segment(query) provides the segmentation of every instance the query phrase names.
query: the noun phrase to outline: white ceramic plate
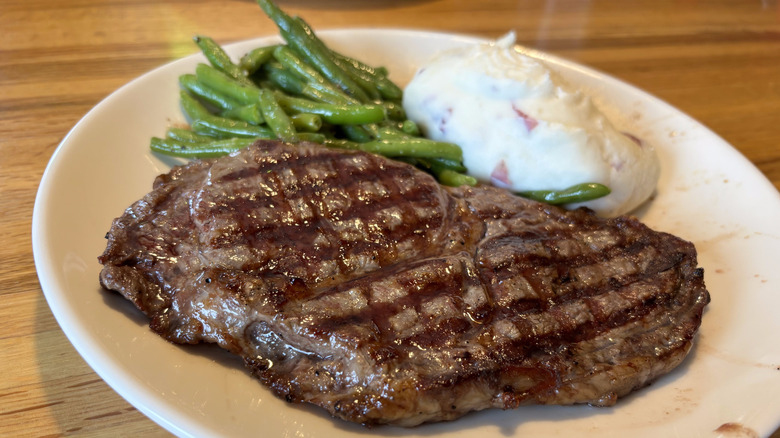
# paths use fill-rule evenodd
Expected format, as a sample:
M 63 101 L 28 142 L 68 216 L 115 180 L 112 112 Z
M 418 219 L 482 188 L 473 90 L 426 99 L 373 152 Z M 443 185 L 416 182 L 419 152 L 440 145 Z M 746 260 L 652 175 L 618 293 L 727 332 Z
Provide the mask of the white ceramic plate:
M 780 342 L 776 341 L 780 328 L 780 275 L 775 256 L 780 253 L 780 195 L 764 176 L 738 152 L 700 124 L 652 96 L 598 72 L 540 53 L 530 53 L 547 61 L 572 82 L 586 89 L 619 126 L 657 145 L 664 167 L 656 198 L 637 214 L 653 227 L 679 235 L 696 243 L 712 298 L 697 343 L 688 360 L 674 372 L 610 408 L 537 406 L 508 411 L 486 411 L 453 422 L 410 429 L 386 428 L 367 429 L 331 419 L 317 409 L 290 405 L 278 399 L 245 372 L 239 360 L 211 346 L 173 346 L 149 331 L 146 320 L 118 295 L 101 292 L 96 257 L 104 250 L 104 236 L 113 218 L 150 189 L 154 176 L 166 172 L 175 160 L 162 159 L 148 152 L 149 137 L 163 135 L 169 124 L 182 121 L 178 105 L 177 76 L 192 70 L 203 58 L 194 55 L 161 67 L 120 88 L 88 113 L 71 131 L 54 154 L 40 184 L 33 217 L 33 248 L 40 282 L 53 313 L 72 344 L 101 377 L 133 405 L 171 432 L 183 436 L 224 436 L 345 437 L 361 435 L 451 437 L 465 433 L 479 437 L 534 436 L 694 437 L 747 432 L 768 435 L 780 424 Z M 331 46 L 368 62 L 388 66 L 395 80 L 405 84 L 420 63 L 438 50 L 477 41 L 466 37 L 424 32 L 373 29 L 321 32 Z M 274 38 L 266 38 L 230 45 L 227 50 L 236 57 Z

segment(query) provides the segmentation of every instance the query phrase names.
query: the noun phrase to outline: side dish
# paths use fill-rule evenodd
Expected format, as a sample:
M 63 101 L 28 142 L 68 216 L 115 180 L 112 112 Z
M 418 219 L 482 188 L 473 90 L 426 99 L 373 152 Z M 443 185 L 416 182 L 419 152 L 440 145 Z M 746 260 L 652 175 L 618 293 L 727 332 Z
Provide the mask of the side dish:
M 421 135 L 416 124 L 407 119 L 401 103 L 403 90 L 391 81 L 383 68 L 375 68 L 331 50 L 316 35 L 306 22 L 298 17 L 291 17 L 268 0 L 258 0 L 259 5 L 279 28 L 284 43 L 253 49 L 235 63 L 214 40 L 204 36 L 195 37 L 195 41 L 209 62 L 198 65 L 195 72 L 180 76 L 181 105 L 190 123 L 189 128 L 171 127 L 164 138 L 151 138 L 151 147 L 155 152 L 182 157 L 199 158 L 222 156 L 246 147 L 256 139 L 280 139 L 291 142 L 312 141 L 336 148 L 368 151 L 411 163 L 433 174 L 442 183 L 448 185 L 474 185 L 477 180 L 465 174 L 461 149 L 455 144 L 428 139 Z
M 586 206 L 605 216 L 613 216 L 629 212 L 648 199 L 655 189 L 659 174 L 659 161 L 652 146 L 627 133 L 618 131 L 586 94 L 568 84 L 540 60 L 527 56 L 515 47 L 513 33 L 496 42 L 475 45 L 442 53 L 420 68 L 404 91 L 404 106 L 410 119 L 418 123 L 425 134 L 432 139 L 458 144 L 463 150 L 464 165 L 470 174 L 479 180 L 528 196 L 569 204 L 573 207 Z M 572 204 L 571 199 L 556 197 L 546 199 L 548 191 L 568 191 L 592 198 Z

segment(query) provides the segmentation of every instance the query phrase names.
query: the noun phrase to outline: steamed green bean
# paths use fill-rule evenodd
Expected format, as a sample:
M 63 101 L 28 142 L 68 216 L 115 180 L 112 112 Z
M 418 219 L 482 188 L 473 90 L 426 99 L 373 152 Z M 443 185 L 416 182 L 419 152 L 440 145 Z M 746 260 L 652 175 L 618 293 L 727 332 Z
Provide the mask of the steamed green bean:
M 252 104 L 250 105 L 243 105 L 221 112 L 220 116 L 225 118 L 245 121 L 254 125 L 259 125 L 263 124 L 265 120 L 258 104 Z
M 274 86 L 290 94 L 301 95 L 303 92 L 306 82 L 292 73 L 277 62 L 270 62 L 264 65 L 263 69 L 269 82 Z
M 199 134 L 189 129 L 180 128 L 174 127 L 170 127 L 166 133 L 166 138 L 173 140 L 178 141 L 185 143 L 191 143 L 193 144 L 210 142 L 216 139 L 210 136 Z
M 330 123 L 342 125 L 357 125 L 380 122 L 385 119 L 385 113 L 384 108 L 380 105 L 371 104 L 363 105 L 339 105 L 315 102 L 305 99 L 289 96 L 282 93 L 275 93 L 279 103 L 285 110 L 293 112 L 304 113 L 318 114 L 326 121 Z
M 246 53 L 239 61 L 239 67 L 243 69 L 247 74 L 251 75 L 257 71 L 266 63 L 271 59 L 276 45 L 257 47 Z
M 179 77 L 179 83 L 181 88 L 188 91 L 199 99 L 220 110 L 226 111 L 240 106 L 242 104 L 231 98 L 208 87 L 198 80 L 194 74 L 184 74 Z
M 442 157 L 447 159 L 458 160 L 462 160 L 462 153 L 459 147 L 453 144 L 418 138 L 399 139 L 375 140 L 363 143 L 354 142 L 334 144 L 334 146 L 371 152 L 390 157 L 417 157 L 421 158 Z
M 322 119 L 319 115 L 315 114 L 305 113 L 298 113 L 290 116 L 291 119 L 296 130 L 307 132 L 318 132 L 322 127 Z
M 197 64 L 195 73 L 197 80 L 211 89 L 245 105 L 249 105 L 257 103 L 259 99 L 259 88 L 254 85 L 248 85 L 240 83 L 230 76 L 206 64 Z
M 341 69 L 331 60 L 325 49 L 307 36 L 305 31 L 299 23 L 280 9 L 272 2 L 268 0 L 258 0 L 256 1 L 270 19 L 276 24 L 287 44 L 325 77 L 347 93 L 362 102 L 366 102 L 370 99 L 361 88 Z
M 600 198 L 608 195 L 612 191 L 606 186 L 599 183 L 585 183 L 572 186 L 563 190 L 548 190 L 526 191 L 518 193 L 520 196 L 554 205 L 582 202 Z
M 275 59 L 286 69 L 301 80 L 311 89 L 316 90 L 317 94 L 309 96 L 315 99 L 329 103 L 340 104 L 359 103 L 358 101 L 345 94 L 325 79 L 317 70 L 313 68 L 301 59 L 286 46 L 278 46 L 273 53 Z
M 206 143 L 200 143 L 196 144 L 178 141 L 174 139 L 153 137 L 150 142 L 150 148 L 154 151 L 166 155 L 188 158 L 209 158 L 223 156 L 246 147 L 253 143 L 255 139 L 245 139 L 235 138 L 216 140 Z
M 196 98 L 192 96 L 186 91 L 180 91 L 180 102 L 182 109 L 187 117 L 192 121 L 211 116 L 211 114 L 205 106 L 199 102 Z
M 232 62 L 232 61 L 225 51 L 210 37 L 197 35 L 193 39 L 212 66 L 227 74 L 236 80 L 246 85 L 252 84 L 247 77 L 245 71 L 240 67 Z
M 233 137 L 248 138 L 275 138 L 274 132 L 266 126 L 256 126 L 243 121 L 232 120 L 216 116 L 207 116 L 194 120 L 191 124 L 192 129 L 197 133 L 214 136 L 220 138 L 229 138 Z
M 259 107 L 266 122 L 277 138 L 288 140 L 293 139 L 296 132 L 291 119 L 283 109 L 275 97 L 273 91 L 266 89 L 261 89 L 259 97 Z
M 369 66 L 355 59 L 331 50 L 331 54 L 338 59 L 353 66 L 356 69 L 364 72 L 372 78 L 376 87 L 380 94 L 382 99 L 392 101 L 400 101 L 403 93 L 402 89 L 388 78 L 386 69 L 382 68 L 377 68 Z

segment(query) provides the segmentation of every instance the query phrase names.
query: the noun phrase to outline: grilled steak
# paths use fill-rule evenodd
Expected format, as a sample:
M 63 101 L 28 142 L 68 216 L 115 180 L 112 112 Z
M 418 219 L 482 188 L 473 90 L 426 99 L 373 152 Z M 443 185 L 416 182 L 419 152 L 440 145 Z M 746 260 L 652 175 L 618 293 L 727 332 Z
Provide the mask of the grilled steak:
M 367 425 L 382 424 L 412 425 L 455 418 L 482 408 L 514 408 L 526 404 L 609 404 L 676 367 L 688 353 L 709 299 L 693 245 L 669 234 L 652 231 L 632 217 L 602 219 L 584 209 L 569 212 L 488 187 L 445 188 L 414 167 L 366 153 L 334 150 L 311 144 L 295 146 L 263 140 L 231 157 L 191 162 L 155 179 L 153 191 L 127 209 L 112 225 L 102 262 L 101 285 L 124 295 L 151 319 L 150 327 L 169 341 L 180 343 L 212 342 L 243 357 L 248 369 L 279 396 L 291 402 L 308 402 L 322 407 L 337 417 Z

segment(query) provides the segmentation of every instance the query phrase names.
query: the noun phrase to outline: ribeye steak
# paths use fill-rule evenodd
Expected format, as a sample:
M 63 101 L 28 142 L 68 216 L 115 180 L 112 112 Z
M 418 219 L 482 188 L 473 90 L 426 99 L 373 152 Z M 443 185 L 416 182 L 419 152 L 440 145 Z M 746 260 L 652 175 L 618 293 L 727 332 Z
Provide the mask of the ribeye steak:
M 693 245 L 669 234 L 653 231 L 632 217 L 600 218 L 585 209 L 569 211 L 521 198 L 492 187 L 446 188 L 415 167 L 366 153 L 328 149 L 314 144 L 291 145 L 272 141 L 262 141 L 229 157 L 191 162 L 155 179 L 153 190 L 116 219 L 110 229 L 99 282 L 107 289 L 121 293 L 150 318 L 153 331 L 175 343 L 213 342 L 243 358 L 248 368 L 277 395 L 289 401 L 314 403 L 337 417 L 366 425 L 389 424 L 412 426 L 424 422 L 454 419 L 476 409 L 517 407 L 526 404 L 609 404 L 676 367 L 688 353 L 709 299 Z

